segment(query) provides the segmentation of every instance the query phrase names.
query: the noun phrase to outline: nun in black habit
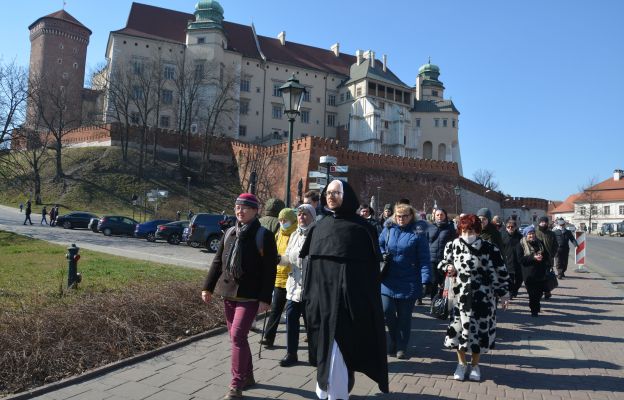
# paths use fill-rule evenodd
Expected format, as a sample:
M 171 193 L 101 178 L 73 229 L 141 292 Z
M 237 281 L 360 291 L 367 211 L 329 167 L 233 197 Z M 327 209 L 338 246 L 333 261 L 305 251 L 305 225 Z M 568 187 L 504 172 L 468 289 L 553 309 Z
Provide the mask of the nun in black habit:
M 384 322 L 380 291 L 378 239 L 374 228 L 356 213 L 359 203 L 354 191 L 347 183 L 335 180 L 321 193 L 321 204 L 329 214 L 311 227 L 300 254 L 302 258 L 309 257 L 304 279 L 303 298 L 305 306 L 310 364 L 317 367 L 317 381 L 316 394 L 321 399 L 347 399 L 354 382 L 354 371 L 362 372 L 378 383 L 379 389 L 384 393 L 388 393 L 388 373 Z

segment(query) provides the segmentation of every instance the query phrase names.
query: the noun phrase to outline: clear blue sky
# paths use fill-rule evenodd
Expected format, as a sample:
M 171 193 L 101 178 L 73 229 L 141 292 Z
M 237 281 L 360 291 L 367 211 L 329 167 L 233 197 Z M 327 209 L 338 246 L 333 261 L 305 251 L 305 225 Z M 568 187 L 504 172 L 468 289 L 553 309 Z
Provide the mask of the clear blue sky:
M 460 143 L 465 176 L 470 178 L 477 169 L 493 170 L 503 191 L 512 195 L 562 200 L 593 177 L 603 181 L 617 168 L 624 168 L 623 120 L 619 113 L 624 112 L 624 1 L 606 0 L 590 2 L 578 0 L 496 0 L 444 1 L 405 0 L 373 1 L 369 0 L 263 1 L 221 0 L 226 20 L 245 24 L 254 23 L 259 34 L 274 37 L 282 30 L 287 31 L 287 40 L 325 48 L 339 41 L 343 52 L 372 49 L 379 56 L 387 54 L 390 68 L 408 85 L 414 84 L 418 69 L 429 57 L 440 67 L 447 97 L 451 97 L 460 111 Z M 87 61 L 88 69 L 102 63 L 109 32 L 124 27 L 132 1 L 123 0 L 67 0 L 66 10 L 93 31 Z M 3 22 L 0 26 L 1 56 L 4 62 L 14 59 L 27 66 L 30 47 L 27 26 L 38 18 L 62 8 L 62 0 L 23 0 L 6 2 Z M 192 13 L 196 0 L 144 0 L 145 3 Z

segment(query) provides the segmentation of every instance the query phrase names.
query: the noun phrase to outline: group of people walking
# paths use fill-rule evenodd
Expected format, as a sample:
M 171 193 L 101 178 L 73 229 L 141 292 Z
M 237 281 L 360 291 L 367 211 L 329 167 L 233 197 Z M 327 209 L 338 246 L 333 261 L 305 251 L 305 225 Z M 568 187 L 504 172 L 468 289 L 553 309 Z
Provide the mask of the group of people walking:
M 361 205 L 349 183 L 334 180 L 321 193 L 307 192 L 303 203 L 292 210 L 275 198 L 265 204 L 265 216 L 259 218 L 259 201 L 253 194 L 243 193 L 235 201 L 236 224 L 224 234 L 204 284 L 201 298 L 208 303 L 214 295 L 223 296 L 226 319 L 232 347 L 230 388 L 223 399 L 240 399 L 244 390 L 255 384 L 248 334 L 257 313 L 271 310 L 261 342 L 267 349 L 273 346 L 282 313 L 286 307 L 286 353 L 279 363 L 284 368 L 298 363 L 300 321 L 304 322 L 310 364 L 316 367 L 316 394 L 319 399 L 347 399 L 354 384 L 355 371 L 362 372 L 375 381 L 383 394 L 388 392 L 388 356 L 408 360 L 412 313 L 418 300 L 446 288 L 450 306 L 450 320 L 443 343 L 457 353 L 458 364 L 453 375 L 454 379 L 481 381 L 480 355 L 492 349 L 495 343 L 497 305 L 506 309 L 523 282 L 526 286 L 532 315 L 538 315 L 546 274 L 554 264 L 559 267 L 559 277 L 565 277 L 562 240 L 572 241 L 564 227 L 547 241 L 539 238 L 541 228 L 528 227 L 520 235 L 515 219 L 510 219 L 499 228 L 488 209 L 482 209 L 476 214 L 462 215 L 454 224 L 443 209 L 435 210 L 431 224 L 423 219 L 406 199 L 385 207 L 380 219 L 374 218 L 374 210 L 366 204 Z
M 47 206 L 43 205 L 41 212 L 41 218 L 40 225 L 46 224 L 44 225 L 55 226 L 56 224 L 56 219 L 59 215 L 59 205 L 55 204 L 48 213 Z M 24 211 L 25 217 L 23 225 L 27 225 L 27 221 L 30 225 L 34 225 L 31 219 L 32 209 L 32 204 L 29 199 L 26 203 L 25 208 L 23 203 L 20 203 L 19 206 L 20 212 Z M 50 219 L 48 224 L 48 214 Z

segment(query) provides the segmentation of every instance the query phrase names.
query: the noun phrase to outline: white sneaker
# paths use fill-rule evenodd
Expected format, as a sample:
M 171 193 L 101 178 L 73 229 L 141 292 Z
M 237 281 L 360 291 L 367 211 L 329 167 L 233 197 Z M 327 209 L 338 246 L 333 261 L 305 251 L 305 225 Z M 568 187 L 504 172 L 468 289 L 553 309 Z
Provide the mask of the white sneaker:
M 479 366 L 478 365 L 476 366 L 471 366 L 469 376 L 469 380 L 479 382 L 481 379 L 481 375 Z
M 457 367 L 454 373 L 453 377 L 455 380 L 464 381 L 468 367 L 466 364 L 458 363 Z

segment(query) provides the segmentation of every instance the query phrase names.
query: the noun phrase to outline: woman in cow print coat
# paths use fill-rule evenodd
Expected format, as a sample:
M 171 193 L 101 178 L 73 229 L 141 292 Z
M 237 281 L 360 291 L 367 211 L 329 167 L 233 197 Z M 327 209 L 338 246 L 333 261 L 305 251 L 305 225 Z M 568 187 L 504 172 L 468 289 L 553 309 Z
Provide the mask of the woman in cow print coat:
M 481 223 L 477 215 L 466 215 L 460 218 L 458 233 L 459 237 L 445 246 L 444 258 L 438 265 L 438 269 L 454 277 L 452 288 L 453 307 L 451 319 L 444 342 L 446 347 L 456 349 L 459 362 L 453 379 L 464 380 L 467 373 L 471 381 L 480 381 L 481 377 L 479 366 L 480 355 L 494 348 L 496 329 L 496 310 L 497 298 L 502 298 L 504 309 L 508 305 L 508 273 L 499 249 L 488 241 L 479 238 Z M 466 353 L 472 354 L 471 366 L 469 368 L 466 361 Z

